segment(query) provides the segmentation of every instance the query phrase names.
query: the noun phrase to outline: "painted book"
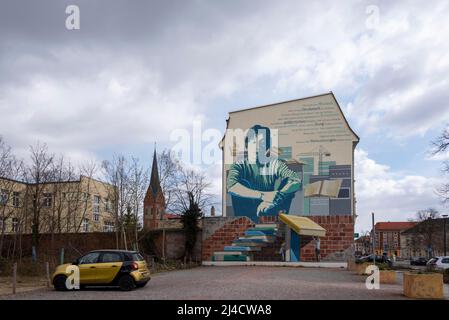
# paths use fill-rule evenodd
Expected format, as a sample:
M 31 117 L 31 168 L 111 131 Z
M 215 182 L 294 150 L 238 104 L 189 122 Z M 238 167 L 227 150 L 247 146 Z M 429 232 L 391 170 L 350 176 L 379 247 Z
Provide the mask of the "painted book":
M 333 180 L 325 180 L 314 182 L 305 186 L 304 193 L 304 197 L 324 197 L 337 198 L 342 183 L 342 179 L 337 179 Z

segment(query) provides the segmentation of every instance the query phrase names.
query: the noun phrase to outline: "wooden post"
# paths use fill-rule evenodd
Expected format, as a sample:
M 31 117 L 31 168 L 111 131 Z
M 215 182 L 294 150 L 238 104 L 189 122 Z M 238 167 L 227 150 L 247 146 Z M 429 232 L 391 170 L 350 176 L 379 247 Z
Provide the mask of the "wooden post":
M 49 262 L 46 262 L 46 277 L 47 287 L 50 288 L 50 273 Z
M 163 227 L 162 231 L 163 235 L 162 242 L 162 257 L 164 264 L 165 262 L 165 236 L 166 238 L 165 232 L 165 228 Z
M 17 275 L 17 263 L 14 263 L 13 266 L 13 275 L 12 292 L 14 294 L 16 294 Z

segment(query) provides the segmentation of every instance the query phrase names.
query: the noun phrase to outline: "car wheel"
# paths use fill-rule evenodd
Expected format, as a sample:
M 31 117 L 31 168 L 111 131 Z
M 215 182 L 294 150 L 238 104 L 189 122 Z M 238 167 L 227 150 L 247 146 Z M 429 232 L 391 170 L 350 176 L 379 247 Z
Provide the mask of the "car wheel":
M 128 291 L 133 290 L 136 286 L 136 285 L 133 278 L 129 275 L 125 275 L 121 277 L 118 283 L 120 290 L 124 291 Z
M 66 285 L 66 281 L 67 277 L 64 275 L 58 275 L 54 280 L 53 282 L 55 290 L 58 291 L 67 291 L 68 289 Z
M 148 282 L 149 281 L 145 281 L 145 282 L 137 284 L 136 285 L 137 288 L 141 288 L 145 287 Z

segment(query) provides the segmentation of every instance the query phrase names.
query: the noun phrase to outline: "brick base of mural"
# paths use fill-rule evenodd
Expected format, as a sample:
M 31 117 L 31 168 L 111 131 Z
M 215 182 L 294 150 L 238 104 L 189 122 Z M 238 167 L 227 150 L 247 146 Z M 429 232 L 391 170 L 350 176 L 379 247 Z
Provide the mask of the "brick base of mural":
M 309 218 L 321 226 L 326 230 L 326 236 L 321 238 L 320 237 L 321 255 L 322 260 L 347 260 L 344 256 L 346 251 L 351 250 L 354 239 L 354 221 L 352 216 L 346 216 L 310 216 Z M 315 261 L 315 247 L 313 242 L 310 242 L 301 248 L 301 260 L 306 261 Z
M 352 216 L 346 215 L 342 215 L 340 216 L 307 216 L 312 220 L 321 226 L 326 230 L 326 236 L 321 238 L 320 239 L 320 251 L 322 260 L 346 260 L 345 254 L 352 249 L 354 232 L 354 221 Z M 315 247 L 314 243 L 310 237 L 301 239 L 303 240 L 301 247 L 301 261 L 316 261 Z M 259 218 L 260 223 L 278 223 L 278 216 L 263 216 Z
M 324 261 L 346 260 L 347 253 L 350 252 L 353 244 L 354 226 L 354 221 L 352 216 L 309 216 L 309 218 L 326 229 L 326 236 L 321 238 L 321 259 Z M 215 251 L 222 251 L 225 246 L 231 245 L 233 240 L 244 235 L 246 230 L 254 226 L 254 222 L 246 217 L 236 217 L 225 222 L 204 239 L 203 237 L 202 250 L 202 257 L 203 261 L 210 260 Z M 283 239 L 278 237 L 274 243 L 254 256 L 256 261 L 281 261 L 279 251 Z M 303 238 L 301 249 L 301 261 L 315 261 L 315 246 L 311 238 Z M 278 216 L 263 216 L 259 218 L 259 223 L 278 223 Z
M 203 261 L 210 260 L 212 256 L 215 251 L 223 251 L 224 247 L 231 245 L 233 240 L 244 235 L 245 231 L 250 228 L 254 226 L 254 222 L 252 222 L 249 218 L 245 217 L 239 217 L 224 223 L 223 225 L 216 230 L 202 242 L 202 257 Z M 205 226 L 203 224 L 203 229 Z

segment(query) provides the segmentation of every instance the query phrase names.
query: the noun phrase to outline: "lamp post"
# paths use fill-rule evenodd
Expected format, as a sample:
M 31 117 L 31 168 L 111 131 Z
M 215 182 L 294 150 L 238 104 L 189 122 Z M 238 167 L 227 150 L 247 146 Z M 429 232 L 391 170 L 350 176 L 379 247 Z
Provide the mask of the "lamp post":
M 444 245 L 443 243 L 444 252 L 444 256 L 447 256 L 447 248 L 446 231 L 446 222 L 448 215 L 446 214 L 447 215 L 442 215 L 443 219 L 443 237 Z
M 376 265 L 376 261 L 375 244 L 375 225 L 374 220 L 375 222 L 374 216 L 374 212 L 372 212 L 372 234 L 373 232 L 372 239 L 373 256 L 373 264 Z

